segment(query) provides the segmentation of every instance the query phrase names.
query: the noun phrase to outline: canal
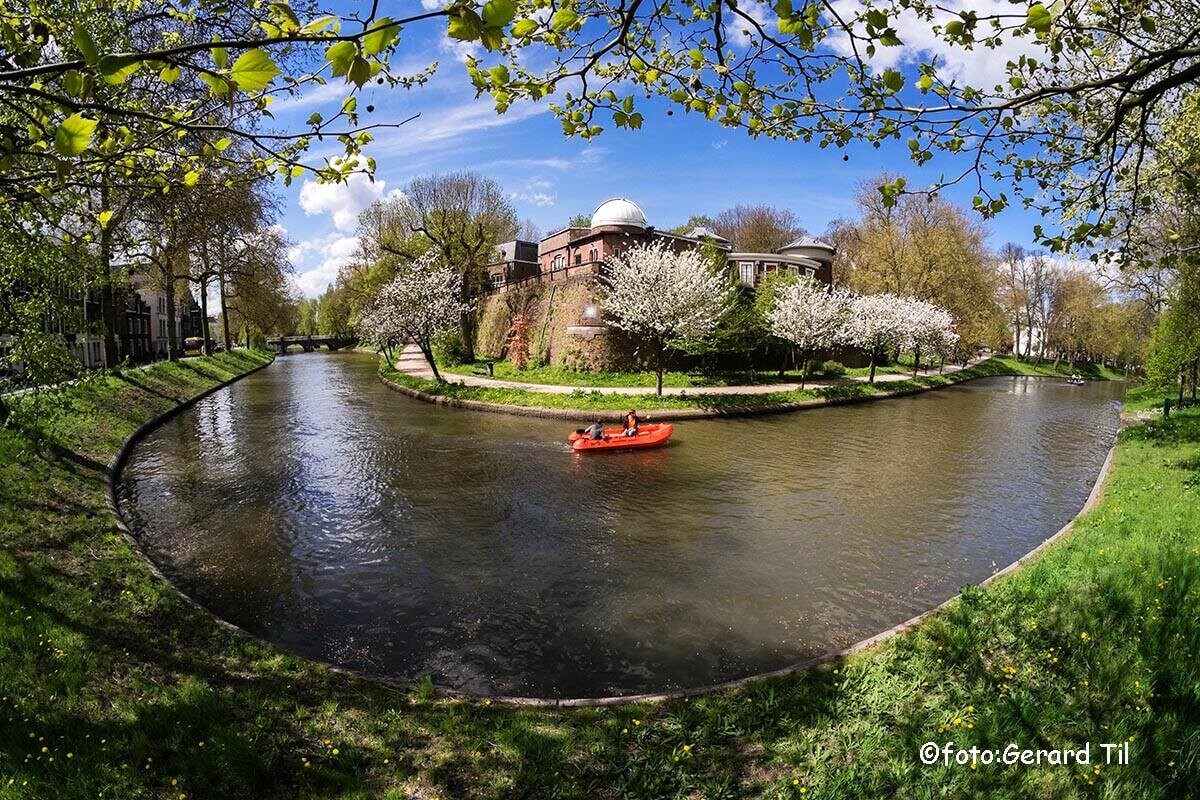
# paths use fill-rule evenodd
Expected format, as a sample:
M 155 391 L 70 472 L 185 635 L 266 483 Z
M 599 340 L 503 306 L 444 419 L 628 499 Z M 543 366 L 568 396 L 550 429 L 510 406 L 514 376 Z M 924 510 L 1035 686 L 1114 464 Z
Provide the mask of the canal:
M 134 451 L 118 487 L 123 507 L 148 555 L 176 585 L 216 614 L 295 653 L 396 680 L 431 676 L 436 684 L 472 692 L 554 697 L 612 695 L 697 686 L 774 669 L 859 640 L 927 609 L 1023 555 L 1066 523 L 1084 503 L 1116 432 L 1121 383 L 1097 383 L 1075 388 L 1055 379 L 991 378 L 909 398 L 754 419 L 680 422 L 670 448 L 621 454 L 572 454 L 565 443 L 567 422 L 442 409 L 394 393 L 377 381 L 374 357 L 353 353 L 292 355 L 213 395 L 153 432 Z

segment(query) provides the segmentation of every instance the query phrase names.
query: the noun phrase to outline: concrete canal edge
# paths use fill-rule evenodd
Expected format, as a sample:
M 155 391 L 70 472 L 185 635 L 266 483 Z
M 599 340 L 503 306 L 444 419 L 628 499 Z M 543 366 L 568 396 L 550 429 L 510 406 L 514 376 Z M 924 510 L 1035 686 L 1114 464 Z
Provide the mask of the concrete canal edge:
M 665 692 L 601 697 L 545 698 L 471 693 L 435 686 L 438 695 L 450 699 L 515 706 L 558 708 L 615 706 L 642 703 L 656 703 L 734 690 L 754 682 L 797 674 L 875 647 L 940 613 L 962 596 L 956 594 L 936 606 L 888 629 L 841 649 L 813 657 L 779 669 L 714 684 Z M 224 619 L 184 592 L 161 571 L 140 545 L 120 506 L 116 490 L 120 475 L 133 449 L 147 434 L 210 395 L 270 365 L 272 360 L 207 389 L 142 424 L 128 436 L 109 463 L 106 473 L 106 502 L 124 539 L 156 578 L 163 581 L 188 605 L 204 613 L 222 627 L 275 650 L 282 650 L 279 646 Z M 1116 448 L 1115 444 L 1109 450 L 1089 495 L 1079 512 L 1055 533 L 1020 558 L 977 584 L 983 588 L 1013 572 L 1042 553 L 1070 532 L 1080 517 L 1089 512 L 1099 501 L 1111 472 Z M 348 677 L 366 680 L 402 691 L 411 688 L 412 682 L 374 677 L 321 660 L 295 656 Z M 406 394 L 426 394 L 391 382 L 381 375 L 380 379 L 391 388 Z M 495 406 L 504 413 L 513 413 L 510 406 L 462 400 L 456 402 Z M 563 415 L 596 414 L 562 409 L 528 409 L 532 411 L 555 411 Z M 456 399 L 425 395 L 430 401 L 451 405 Z M 943 387 L 927 387 L 883 396 L 894 397 Z M 837 404 L 818 400 L 802 407 L 818 407 Z M 883 398 L 853 398 L 845 403 Z M 709 413 L 709 417 L 746 415 Z M 778 411 L 798 410 L 787 406 Z
M 824 397 L 758 406 L 733 407 L 725 409 L 687 408 L 675 409 L 651 409 L 645 413 L 645 419 L 657 422 L 671 422 L 689 420 L 742 418 L 787 413 L 833 406 L 857 404 L 910 396 L 960 385 L 976 379 L 991 377 L 1028 377 L 1041 379 L 1053 376 L 989 375 L 972 375 L 964 378 L 954 379 L 958 372 L 947 375 L 947 382 L 939 385 L 912 387 L 897 391 L 845 397 Z M 389 388 L 406 396 L 429 403 L 457 409 L 551 419 L 621 421 L 624 416 L 623 412 L 580 409 L 566 409 L 516 405 L 435 395 L 398 383 L 379 373 L 379 380 Z

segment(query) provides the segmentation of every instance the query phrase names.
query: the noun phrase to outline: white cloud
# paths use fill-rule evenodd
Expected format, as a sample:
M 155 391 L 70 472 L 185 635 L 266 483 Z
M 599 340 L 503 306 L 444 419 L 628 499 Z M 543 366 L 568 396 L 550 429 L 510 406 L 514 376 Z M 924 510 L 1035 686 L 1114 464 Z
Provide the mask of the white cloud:
M 1019 59 L 1022 54 L 1040 54 L 1045 50 L 1027 37 L 1013 39 L 1003 47 L 993 48 L 978 46 L 970 50 L 946 42 L 932 31 L 934 24 L 944 24 L 952 19 L 959 19 L 958 11 L 970 9 L 981 17 L 1012 14 L 1012 4 L 1006 0 L 952 0 L 939 6 L 931 21 L 911 13 L 897 15 L 891 21 L 903 45 L 891 47 L 877 47 L 875 55 L 869 61 L 871 68 L 877 72 L 887 68 L 927 60 L 932 56 L 937 57 L 938 75 L 942 81 L 953 81 L 989 90 L 1007 79 L 1007 61 Z M 865 8 L 859 0 L 835 0 L 833 7 L 843 19 L 851 20 Z M 843 34 L 828 37 L 827 43 L 838 53 L 848 56 L 851 52 L 849 38 Z
M 301 241 L 289 248 L 288 257 L 295 270 L 293 281 L 297 289 L 305 296 L 315 297 L 325 290 L 327 286 L 335 281 L 341 267 L 354 261 L 359 249 L 358 238 L 353 236 L 344 236 L 336 231 L 321 237 Z
M 336 228 L 342 231 L 351 231 L 355 229 L 358 216 L 364 209 L 383 196 L 386 182 L 382 180 L 371 180 L 370 176 L 362 173 L 353 173 L 343 183 L 319 183 L 306 179 L 299 193 L 299 204 L 307 216 L 329 213 Z
M 425 10 L 430 11 L 438 10 L 443 7 L 444 3 L 440 0 L 421 0 L 421 5 Z
M 552 182 L 543 178 L 533 178 L 526 181 L 520 191 L 514 191 L 509 194 L 510 198 L 531 204 L 538 207 L 550 207 L 556 204 L 557 194 L 551 191 L 555 187 Z
M 522 103 L 511 108 L 504 114 L 497 114 L 491 103 L 484 99 L 473 98 L 459 105 L 426 110 L 417 118 L 397 129 L 379 137 L 371 147 L 372 154 L 389 153 L 403 153 L 407 158 L 448 140 L 470 139 L 472 135 L 490 129 L 511 125 L 546 112 L 549 107 L 540 104 Z

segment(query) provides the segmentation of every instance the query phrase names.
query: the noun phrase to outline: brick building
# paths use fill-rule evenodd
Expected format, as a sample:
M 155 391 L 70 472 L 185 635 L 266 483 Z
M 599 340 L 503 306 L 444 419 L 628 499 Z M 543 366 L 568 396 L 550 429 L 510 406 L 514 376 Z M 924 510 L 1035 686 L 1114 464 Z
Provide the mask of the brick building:
M 809 275 L 822 282 L 831 283 L 834 247 L 806 235 L 774 253 L 754 253 L 734 252 L 728 240 L 707 228 L 696 228 L 684 235 L 662 232 L 649 225 L 641 208 L 627 198 L 613 198 L 602 203 L 595 211 L 588 227 L 569 227 L 550 234 L 537 243 L 517 240 L 500 245 L 489 269 L 490 287 L 497 292 L 535 282 L 552 282 L 591 277 L 599 274 L 605 261 L 632 245 L 661 242 L 678 251 L 702 247 L 707 240 L 724 252 L 732 273 L 742 283 L 753 286 L 770 273 L 785 271 Z

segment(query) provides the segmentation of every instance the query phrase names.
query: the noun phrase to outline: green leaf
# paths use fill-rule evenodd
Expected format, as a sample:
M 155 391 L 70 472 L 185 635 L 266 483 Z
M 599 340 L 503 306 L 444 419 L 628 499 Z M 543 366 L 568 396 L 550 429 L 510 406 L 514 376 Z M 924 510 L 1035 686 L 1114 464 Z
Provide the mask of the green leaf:
M 1032 5 L 1029 9 L 1027 15 L 1027 26 L 1039 33 L 1044 33 L 1048 32 L 1053 22 L 1053 17 L 1045 5 L 1039 2 Z
M 514 24 L 511 29 L 513 37 L 524 38 L 533 34 L 538 29 L 538 24 L 535 20 L 529 19 L 521 19 Z
M 944 29 L 945 34 L 951 38 L 958 38 L 962 36 L 964 31 L 964 22 L 961 20 L 951 20 L 945 24 Z
M 207 73 L 202 72 L 198 74 L 198 78 L 209 86 L 212 94 L 216 97 L 228 97 L 231 93 L 232 88 L 229 82 L 222 77 Z
M 1139 21 L 1140 27 L 1147 33 L 1152 34 L 1156 33 L 1157 25 L 1153 18 L 1146 16 L 1142 16 Z
M 55 133 L 55 148 L 59 154 L 70 157 L 77 156 L 87 149 L 91 142 L 98 121 L 83 117 L 79 112 L 65 119 L 58 127 Z
M 483 24 L 481 18 L 473 11 L 469 9 L 464 9 L 456 16 L 450 17 L 448 27 L 448 35 L 452 38 L 463 41 L 472 41 L 480 39 L 483 31 Z
M 299 20 L 289 4 L 285 2 L 273 2 L 268 5 L 268 9 L 272 17 L 284 33 L 293 33 L 298 31 L 300 27 Z
M 372 75 L 371 64 L 364 58 L 360 57 L 356 57 L 352 62 L 347 73 L 348 80 L 360 88 L 369 81 Z
M 77 70 L 68 70 L 63 77 L 63 86 L 67 93 L 77 98 L 83 94 L 85 86 L 85 80 L 83 75 Z
M 489 75 L 494 85 L 500 87 L 505 86 L 509 82 L 510 76 L 508 69 L 503 65 L 497 65 L 489 70 Z
M 228 62 L 228 52 L 226 48 L 222 47 L 215 47 L 210 49 L 214 63 L 219 69 L 224 69 Z
M 111 85 L 118 85 L 123 83 L 143 66 L 144 62 L 140 56 L 133 54 L 126 54 L 122 55 L 110 55 L 99 58 L 97 68 L 104 80 Z
M 196 185 L 201 174 L 198 170 L 193 170 L 186 173 L 183 178 L 184 185 L 188 187 L 192 187 Z
M 559 32 L 563 31 L 576 23 L 578 19 L 578 15 L 573 9 L 567 8 L 561 8 L 550 18 L 550 25 L 553 30 Z
M 326 51 L 326 61 L 331 64 L 333 76 L 339 77 L 347 74 L 352 63 L 359 53 L 354 42 L 344 41 L 330 46 Z
M 882 78 L 884 85 L 890 92 L 894 93 L 898 92 L 903 88 L 905 81 L 903 74 L 897 70 L 889 68 L 884 71 Z
M 336 15 L 328 14 L 312 20 L 303 26 L 300 31 L 301 34 L 308 34 L 317 33 L 334 26 L 340 20 Z
M 323 121 L 323 116 L 319 112 L 315 112 L 307 119 L 306 124 L 310 126 L 316 126 L 320 125 Z
M 927 74 L 921 76 L 917 82 L 918 88 L 923 92 L 929 91 L 934 85 L 934 78 Z
M 370 56 L 382 52 L 394 44 L 399 37 L 401 25 L 394 23 L 388 16 L 380 19 L 362 39 L 362 49 L 364 54 Z
M 99 58 L 99 52 L 89 32 L 82 25 L 76 27 L 73 32 L 72 39 L 87 64 L 92 65 L 96 64 Z
M 230 76 L 240 90 L 246 92 L 254 92 L 264 90 L 280 72 L 279 68 L 265 51 L 260 49 L 255 49 L 244 52 L 235 62 L 231 71 Z
M 225 137 L 214 143 L 214 147 L 218 152 L 222 152 L 232 145 L 232 139 Z
M 514 0 L 487 0 L 483 7 L 482 16 L 484 24 L 495 27 L 502 27 L 512 21 L 516 13 L 516 6 Z
M 97 214 L 97 220 L 102 230 L 107 228 L 114 214 L 114 212 L 110 210 L 103 210 Z
M 169 85 L 173 84 L 181 75 L 181 69 L 177 66 L 171 65 L 167 65 L 160 71 L 159 76 L 162 81 Z

